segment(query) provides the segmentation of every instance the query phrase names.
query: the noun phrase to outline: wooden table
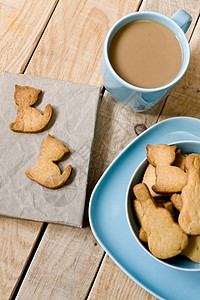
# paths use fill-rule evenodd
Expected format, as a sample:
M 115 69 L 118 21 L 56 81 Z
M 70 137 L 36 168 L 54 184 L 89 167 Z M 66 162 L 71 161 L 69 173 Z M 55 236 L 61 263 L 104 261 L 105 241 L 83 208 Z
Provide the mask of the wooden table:
M 200 118 L 200 23 L 199 18 L 200 0 L 182 0 L 176 1 L 166 0 L 42 0 L 0 0 L 0 72 L 6 71 L 66 80 L 92 85 L 101 86 L 100 61 L 104 39 L 110 27 L 121 17 L 131 12 L 145 10 L 156 11 L 171 17 L 178 9 L 184 9 L 193 16 L 192 24 L 187 34 L 191 47 L 191 59 L 188 71 L 177 87 L 166 100 L 155 108 L 144 113 L 133 113 L 120 106 L 102 89 L 103 95 L 98 119 L 93 159 L 93 179 L 90 183 L 90 191 L 103 172 L 117 154 L 138 134 L 145 128 L 163 119 L 175 116 L 189 116 Z M 21 299 L 145 299 L 155 299 L 120 270 L 97 243 L 91 232 L 89 225 L 81 229 L 65 226 L 39 223 L 31 221 L 18 220 L 1 217 L 0 225 L 0 299 L 16 298 Z M 112 148 L 112 140 L 118 141 L 118 147 Z M 101 147 L 108 152 L 102 157 Z M 104 145 L 99 142 L 104 136 Z M 125 127 L 120 126 L 122 120 Z M 105 119 L 107 126 L 103 126 Z

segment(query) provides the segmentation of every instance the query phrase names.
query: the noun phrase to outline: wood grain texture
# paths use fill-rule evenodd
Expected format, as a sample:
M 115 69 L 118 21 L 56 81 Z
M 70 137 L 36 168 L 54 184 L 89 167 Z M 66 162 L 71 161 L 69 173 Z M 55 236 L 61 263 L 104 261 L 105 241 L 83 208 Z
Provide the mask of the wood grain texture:
M 164 101 L 150 110 L 142 113 L 134 113 L 127 110 L 112 99 L 110 95 L 106 92 L 102 101 L 97 122 L 97 129 L 95 139 L 95 147 L 93 153 L 94 159 L 91 161 L 94 163 L 93 172 L 91 175 L 91 186 L 94 186 L 96 178 L 98 178 L 112 160 L 130 141 L 136 137 L 137 131 L 134 131 L 138 124 L 142 128 L 149 127 L 157 122 L 164 103 Z M 186 83 L 182 86 L 181 81 L 178 88 L 184 90 L 180 96 L 181 99 L 183 93 L 189 93 L 189 89 L 193 90 L 192 98 L 196 95 L 194 102 L 190 99 L 187 103 L 191 102 L 189 112 L 188 111 L 188 105 L 184 103 L 188 94 L 184 96 L 183 101 L 176 100 L 173 93 L 168 98 L 161 117 L 165 119 L 178 114 L 193 115 L 199 115 L 199 104 L 197 104 L 197 97 L 199 97 L 199 51 L 198 47 L 199 43 L 199 30 L 197 25 L 191 41 L 193 58 L 191 58 L 191 62 L 192 66 L 187 73 L 189 75 L 185 77 Z M 105 266 L 106 260 L 104 259 L 98 275 L 90 294 L 90 299 L 115 299 L 115 295 L 116 289 L 115 282 L 120 282 L 122 275 L 121 270 L 114 264 L 110 270 L 109 265 Z M 164 1 L 142 1 L 141 10 L 147 10 L 160 12 L 170 17 L 179 9 L 182 8 L 189 12 L 193 16 L 193 21 L 190 29 L 187 34 L 188 39 L 190 38 L 199 14 L 200 2 L 196 1 L 192 2 L 188 1 Z M 143 299 L 151 296 L 138 286 L 135 291 L 135 286 L 132 286 L 131 292 L 135 294 L 135 299 Z M 114 272 L 115 280 L 111 282 L 107 288 L 106 279 L 112 277 Z M 126 299 L 125 295 L 116 299 Z M 195 69 L 195 77 L 192 76 Z M 190 84 L 193 88 L 189 88 Z
M 22 72 L 27 63 L 38 40 L 55 6 L 57 1 L 50 0 L 44 1 L 38 0 L 36 6 L 34 1 L 28 0 L 4 0 L 0 2 L 0 46 L 1 50 L 0 61 L 0 72 L 8 71 L 13 72 Z M 8 299 L 12 295 L 26 264 L 28 258 L 40 232 L 42 224 L 27 221 L 10 219 L 8 218 L 0 218 L 0 274 L 0 299 Z
M 126 145 L 130 143 L 138 134 L 138 125 L 144 129 L 151 126 L 157 119 L 157 118 L 163 104 L 158 105 L 150 110 L 143 113 L 134 113 L 119 104 L 115 102 L 108 92 L 105 92 L 104 96 L 102 100 L 98 115 L 92 155 L 90 171 L 89 176 L 89 187 L 91 192 L 100 177 L 107 167 Z
M 47 0 L 45 1 L 39 0 L 36 5 L 35 1 L 27 0 L 20 0 L 16 1 L 12 0 L 5 0 L 0 2 L 0 45 L 1 49 L 0 62 L 0 71 L 1 73 L 5 71 L 13 72 L 17 72 L 22 73 L 41 35 L 58 0 Z
M 92 191 L 92 189 L 101 175 L 117 154 L 131 141 L 136 137 L 138 132 L 135 129 L 140 127 L 147 128 L 157 122 L 164 103 L 164 101 L 160 103 L 151 109 L 142 113 L 133 113 L 114 101 L 108 92 L 105 92 L 101 105 L 98 117 L 95 138 L 92 163 L 93 165 L 91 169 L 90 176 L 91 184 L 89 185 Z M 200 0 L 192 2 L 190 1 L 173 1 L 169 0 L 161 1 L 157 0 L 155 1 L 143 1 L 140 10 L 153 11 L 159 12 L 171 17 L 180 7 L 188 11 L 191 15 L 193 19 L 191 26 L 188 32 L 188 40 L 191 36 L 199 13 L 200 5 Z M 186 101 L 178 108 L 177 104 L 171 109 L 172 104 L 177 102 L 173 97 L 170 102 L 171 104 L 168 109 L 166 118 L 173 114 L 173 115 L 177 115 L 177 109 L 182 110 L 183 114 L 188 110 Z M 184 84 L 183 93 L 187 88 L 188 84 Z M 196 62 L 199 58 L 196 52 L 196 58 L 193 58 Z M 198 68 L 198 63 L 196 67 L 194 61 L 193 68 Z M 195 47 L 197 52 L 197 41 L 193 47 Z M 180 87 L 182 82 L 180 82 L 178 86 Z M 199 90 L 196 86 L 195 91 Z M 200 93 L 196 92 L 199 96 Z M 163 113 L 163 118 L 165 118 Z M 184 98 L 185 100 L 186 94 Z M 196 115 L 197 111 L 195 111 Z
M 92 85 L 101 85 L 101 79 L 100 70 L 101 58 L 104 40 L 109 29 L 118 19 L 126 14 L 137 10 L 140 0 L 129 1 L 117 0 L 118 1 L 110 0 L 86 0 L 78 1 L 70 0 L 64 1 L 60 0 L 58 5 L 51 21 L 48 25 L 46 30 L 27 69 L 27 74 L 32 74 L 40 76 L 47 76 L 52 78 L 61 79 Z
M 100 270 L 98 274 L 90 294 L 89 295 L 88 300 L 96 300 L 94 299 L 103 300 L 124 299 L 129 300 L 133 299 L 142 300 L 154 300 L 158 299 L 151 295 L 143 289 L 127 276 L 124 272 L 117 268 L 114 262 L 110 259 L 108 255 L 105 255 L 104 261 Z
M 6 218 L 0 218 L 0 238 L 1 236 L 0 245 L 0 282 L 1 280 L 0 289 L 0 299 L 5 300 L 10 298 L 21 275 L 24 269 L 26 262 L 30 255 L 31 251 L 40 232 L 41 224 L 39 223 L 27 221 L 18 220 Z
M 26 73 L 29 74 L 68 80 L 90 84 L 100 85 L 101 81 L 100 68 L 100 59 L 104 40 L 109 27 L 119 18 L 124 15 L 137 9 L 140 1 L 109 1 L 105 0 L 99 1 L 63 1 L 61 0 L 58 5 L 46 30 L 27 68 Z M 32 298 L 53 299 L 83 299 L 87 294 L 100 262 L 104 253 L 102 249 L 97 251 L 99 246 L 94 246 L 94 238 L 89 228 L 82 229 L 78 229 L 53 225 L 49 225 L 44 235 L 41 243 L 21 287 L 18 295 L 18 299 Z M 56 243 L 52 242 L 56 238 Z
M 27 68 L 28 74 L 68 80 L 77 82 L 97 85 L 101 85 L 100 66 L 100 59 L 105 35 L 112 24 L 123 15 L 136 9 L 140 1 L 85 1 L 66 1 L 60 0 L 51 20 Z M 95 273 L 102 258 L 103 252 L 98 246 L 94 246 L 94 239 L 89 228 L 78 229 L 53 225 L 48 225 L 47 229 L 18 294 L 18 299 L 82 299 L 86 296 Z M 162 104 L 143 114 L 134 114 L 121 107 L 106 93 L 100 108 L 101 112 L 98 119 L 97 136 L 101 137 L 101 141 L 96 138 L 92 162 L 93 166 L 94 178 L 90 182 L 91 188 L 97 179 L 112 160 L 129 141 L 136 136 L 135 125 L 144 124 L 148 127 L 156 122 L 162 107 Z M 145 291 L 135 284 L 115 265 L 106 264 L 107 259 L 102 263 L 100 271 L 101 280 L 97 280 L 89 296 L 100 300 L 102 295 L 100 286 L 105 286 L 107 275 L 115 273 L 115 280 L 119 282 L 123 276 L 128 283 L 129 295 L 137 295 L 139 300 L 149 296 Z M 165 0 L 161 5 L 159 1 L 144 1 L 141 9 L 165 12 L 170 16 L 179 8 L 184 8 L 193 15 L 194 23 L 197 16 L 197 0 L 190 5 L 189 1 L 172 2 Z M 113 299 L 112 295 L 117 294 L 115 282 L 111 281 L 110 288 L 106 290 L 106 299 Z M 114 139 L 116 147 L 111 146 Z M 103 148 L 107 141 L 108 145 L 104 150 Z M 97 164 L 101 160 L 100 168 Z M 190 6 L 191 12 L 186 8 Z M 94 171 L 97 166 L 98 172 Z
M 101 105 L 97 122 L 97 130 L 96 130 L 94 147 L 92 163 L 93 163 L 92 172 L 90 177 L 92 181 L 90 185 L 92 189 L 96 182 L 96 181 L 118 153 L 132 140 L 136 137 L 137 133 L 135 129 L 139 125 L 147 128 L 156 123 L 158 119 L 163 106 L 165 102 L 160 103 L 151 109 L 142 113 L 134 113 L 126 109 L 112 99 L 109 93 L 105 92 Z M 156 11 L 171 16 L 181 7 L 189 12 L 192 16 L 193 20 L 187 37 L 190 38 L 197 20 L 200 6 L 200 1 L 195 1 L 191 3 L 190 1 L 180 1 L 176 2 L 167 0 L 165 1 L 142 1 L 141 10 Z M 182 101 L 179 107 L 176 100 L 177 94 L 173 92 L 168 98 L 170 99 L 170 106 L 168 106 L 168 100 L 161 118 L 165 118 L 177 115 L 177 110 L 179 110 L 179 114 L 187 114 L 188 109 L 187 104 L 190 101 Z M 192 51 L 193 58 L 191 58 L 192 67 L 188 70 L 187 74 L 196 68 L 196 74 L 198 74 L 198 63 L 199 59 L 197 46 L 198 38 L 195 38 L 196 42 L 192 39 Z M 194 86 L 196 80 L 196 85 L 193 89 L 199 97 L 198 79 L 198 75 L 194 79 L 191 75 L 186 76 L 183 80 L 192 81 Z M 184 99 L 188 96 L 189 83 L 185 83 L 182 88 L 182 80 L 176 90 L 182 89 L 182 94 L 185 93 Z M 190 105 L 196 115 L 198 112 L 194 105 Z M 198 36 L 197 27 L 193 35 Z M 191 103 L 196 103 L 196 100 L 190 100 Z M 193 55 L 195 51 L 196 48 L 196 55 Z
M 172 93 L 168 97 L 165 105 L 159 120 L 162 120 L 171 117 L 180 116 L 184 116 L 200 118 L 200 47 L 199 49 L 200 41 L 200 20 L 198 23 L 193 34 L 190 44 L 191 52 L 191 56 L 190 63 L 188 69 L 186 73 L 180 82 Z
M 186 35 L 189 39 L 194 28 L 197 19 L 199 14 L 200 6 L 200 1 L 198 0 L 192 0 L 194 1 L 188 0 L 167 0 L 161 1 L 157 0 L 151 1 L 153 0 L 144 0 L 141 5 L 140 10 L 147 11 L 153 11 L 161 13 L 169 17 L 172 17 L 174 13 L 176 13 L 179 9 L 183 9 L 187 11 L 192 17 L 192 21 L 191 25 L 186 34 Z
M 32 262 L 31 267 L 19 293 L 17 299 L 71 299 L 69 300 L 83 299 L 86 297 L 95 273 L 97 271 L 103 252 L 102 248 L 97 243 L 91 232 L 89 227 L 80 229 L 67 226 L 55 225 L 48 225 L 47 229 L 37 252 L 36 257 Z

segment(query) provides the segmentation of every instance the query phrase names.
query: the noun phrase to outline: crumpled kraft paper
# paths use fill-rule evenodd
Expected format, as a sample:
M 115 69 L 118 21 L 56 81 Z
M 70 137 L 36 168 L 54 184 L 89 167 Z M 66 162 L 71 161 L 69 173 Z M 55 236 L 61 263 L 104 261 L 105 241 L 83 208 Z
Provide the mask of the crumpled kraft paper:
M 88 174 L 91 150 L 92 146 L 100 96 L 100 88 L 70 82 L 10 73 L 3 73 L 0 82 L 0 122 L 1 126 L 0 135 L 0 214 L 5 216 L 47 222 L 64 224 L 73 226 L 82 227 L 88 179 Z M 65 185 L 59 189 L 53 190 L 44 187 L 26 177 L 25 171 L 32 168 L 36 164 L 37 160 L 41 153 L 41 145 L 46 138 L 48 133 L 61 141 L 64 145 L 70 149 L 70 154 L 65 156 L 58 164 L 62 172 L 69 163 L 73 166 L 72 174 Z M 21 85 L 27 85 L 42 90 L 38 100 L 34 106 L 43 113 L 46 105 L 50 103 L 53 108 L 52 118 L 45 130 L 39 133 L 20 133 L 11 131 L 9 127 L 10 123 L 16 120 L 17 112 L 17 106 L 14 100 L 14 96 L 15 84 Z

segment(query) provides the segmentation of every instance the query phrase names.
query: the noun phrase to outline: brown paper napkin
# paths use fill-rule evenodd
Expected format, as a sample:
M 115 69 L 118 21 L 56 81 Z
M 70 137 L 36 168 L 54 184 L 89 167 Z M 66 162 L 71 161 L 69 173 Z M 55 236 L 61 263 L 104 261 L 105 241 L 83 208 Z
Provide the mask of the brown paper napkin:
M 0 82 L 0 122 L 1 126 L 0 135 L 0 214 L 5 216 L 40 221 L 64 224 L 81 227 L 83 223 L 83 219 L 88 178 L 89 163 L 100 96 L 100 88 L 74 83 L 44 78 L 8 73 L 3 73 Z M 49 133 L 64 143 L 64 145 L 70 149 L 71 153 L 58 164 L 62 171 L 70 163 L 73 167 L 73 171 L 71 177 L 63 187 L 55 190 L 51 190 L 41 186 L 35 182 L 26 177 L 25 171 L 31 168 L 35 165 L 40 154 L 41 146 Z M 49 102 L 53 108 L 53 113 L 51 121 L 43 132 L 30 134 L 13 132 L 9 129 L 9 124 L 15 120 L 17 113 L 17 107 L 14 101 L 14 96 L 15 84 L 21 85 L 27 85 L 44 91 L 34 106 L 42 112 Z

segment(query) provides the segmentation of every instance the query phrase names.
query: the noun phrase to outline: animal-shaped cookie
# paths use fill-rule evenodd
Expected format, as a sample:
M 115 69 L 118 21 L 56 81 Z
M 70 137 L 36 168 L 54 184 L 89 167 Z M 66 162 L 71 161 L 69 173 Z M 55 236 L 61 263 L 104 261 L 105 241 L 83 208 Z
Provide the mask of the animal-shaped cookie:
M 199 263 L 200 263 L 200 235 L 190 235 L 189 237 L 189 241 L 187 246 L 183 251 L 181 254 L 187 257 L 193 261 Z M 171 196 L 171 200 L 173 204 L 179 212 L 182 208 L 182 201 L 181 194 L 174 194 Z
M 182 201 L 181 194 L 179 194 L 175 193 L 174 195 L 173 193 L 170 199 L 174 206 L 178 211 L 180 211 L 182 207 Z
M 21 86 L 15 85 L 15 92 L 14 96 L 15 102 L 18 106 L 16 121 L 10 124 L 10 129 L 17 132 L 25 132 L 29 133 L 34 132 L 38 132 L 44 129 L 50 120 L 52 113 L 52 108 L 50 104 L 48 104 L 45 108 L 44 115 L 40 113 L 40 111 L 35 108 L 31 107 L 34 103 L 35 104 L 41 91 L 40 89 L 35 89 L 31 87 L 27 86 Z
M 188 238 L 187 234 L 183 232 L 178 224 L 174 220 L 170 212 L 166 209 L 162 207 L 158 207 L 155 202 L 153 198 L 150 194 L 148 187 L 143 183 L 135 185 L 133 189 L 135 195 L 141 202 L 144 215 L 142 219 L 142 226 L 145 231 L 147 235 L 147 240 L 149 248 L 152 254 L 158 258 L 162 259 L 166 259 L 177 255 L 183 251 L 186 247 L 188 243 Z
M 185 159 L 187 155 L 183 153 L 182 152 L 179 148 L 176 152 L 176 155 L 175 160 L 173 164 L 173 165 L 178 167 L 182 169 L 183 170 L 185 170 Z
M 146 233 L 142 226 L 142 219 L 144 215 L 143 209 L 142 208 L 141 201 L 136 198 L 133 202 L 133 206 L 138 222 L 141 227 L 139 231 L 139 239 L 144 242 L 147 242 L 147 238 Z M 174 217 L 175 215 L 173 207 L 173 203 L 172 205 L 171 201 L 167 201 L 163 199 L 160 199 L 160 201 L 155 203 L 157 206 L 166 208 L 172 215 Z M 150 188 L 149 190 L 149 191 L 151 195 Z
M 187 176 L 185 172 L 180 168 L 176 166 L 171 166 L 175 160 L 175 153 L 177 146 L 171 146 L 164 144 L 158 144 L 154 146 L 148 144 L 146 148 L 147 150 L 147 159 L 152 165 L 156 167 L 156 183 L 152 187 L 153 191 L 157 193 L 173 193 L 180 192 L 187 182 Z
M 183 230 L 187 233 L 191 235 L 200 235 L 200 154 L 191 154 L 186 157 L 185 162 L 185 167 L 187 171 L 188 176 L 188 180 L 187 184 L 183 189 L 181 194 L 182 204 L 178 220 L 179 224 Z
M 133 204 L 134 210 L 138 221 L 140 226 L 141 226 L 139 232 L 139 239 L 144 242 L 147 242 L 147 236 L 145 231 L 141 225 L 142 223 L 142 219 L 144 215 L 142 207 L 140 200 L 136 199 L 134 199 Z
M 63 145 L 58 139 L 52 138 L 49 133 L 47 139 L 43 143 L 41 147 L 41 151 L 42 155 L 38 158 L 37 163 L 33 168 L 25 172 L 26 176 L 35 181 L 41 185 L 51 189 L 57 188 L 63 185 L 67 180 L 71 174 L 72 166 L 68 165 L 65 169 L 61 175 L 60 169 L 54 162 L 61 160 L 66 153 L 71 151 Z
M 162 197 L 163 195 L 163 193 L 160 193 L 160 194 L 153 191 L 152 187 L 156 182 L 156 168 L 150 163 L 149 163 L 145 171 L 142 182 L 146 184 L 149 189 L 150 193 L 151 193 L 152 197 Z M 173 165 L 178 167 L 184 170 L 184 162 L 186 155 L 182 153 L 183 152 L 179 149 L 178 149 L 175 156 L 175 160 L 173 164 Z M 167 197 L 167 194 L 166 195 Z
M 157 193 L 153 191 L 152 186 L 155 184 L 156 180 L 156 171 L 155 167 L 151 164 L 149 162 L 149 164 L 146 169 L 144 174 L 142 182 L 146 184 L 147 185 L 152 196 L 153 197 L 159 197 L 163 195 L 158 193 Z
M 181 254 L 189 258 L 190 259 L 195 262 L 200 263 L 200 235 L 196 235 L 198 236 L 189 236 L 189 242 L 187 247 L 185 248 Z

